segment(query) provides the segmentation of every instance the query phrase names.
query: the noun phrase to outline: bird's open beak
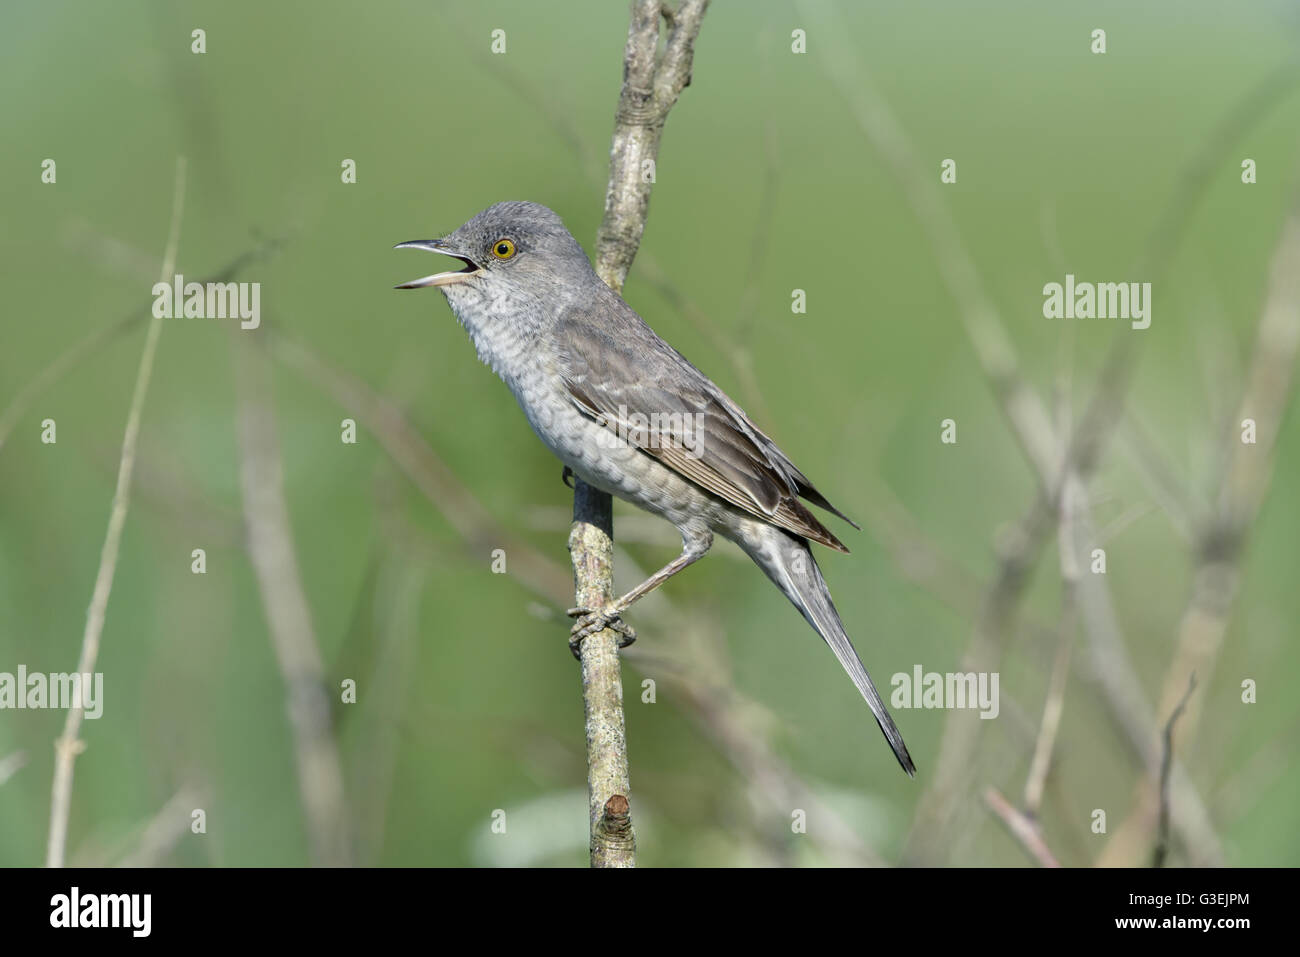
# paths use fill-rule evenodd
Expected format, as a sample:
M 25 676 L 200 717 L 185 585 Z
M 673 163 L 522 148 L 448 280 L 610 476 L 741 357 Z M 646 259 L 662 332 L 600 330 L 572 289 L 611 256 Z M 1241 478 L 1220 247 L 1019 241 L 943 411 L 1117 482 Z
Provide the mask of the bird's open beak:
M 472 259 L 456 252 L 442 239 L 401 242 L 393 248 L 417 248 L 432 251 L 458 260 L 463 264 L 463 268 L 457 270 L 438 273 L 397 285 L 396 289 L 408 289 L 435 286 L 444 286 L 464 282 L 474 276 L 480 275 L 484 272 Z

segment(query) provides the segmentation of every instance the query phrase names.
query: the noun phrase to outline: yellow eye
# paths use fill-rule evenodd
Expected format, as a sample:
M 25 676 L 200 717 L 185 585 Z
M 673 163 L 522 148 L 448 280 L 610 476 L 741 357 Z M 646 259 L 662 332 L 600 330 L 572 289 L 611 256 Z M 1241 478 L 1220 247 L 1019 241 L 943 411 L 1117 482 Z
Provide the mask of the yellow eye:
M 511 258 L 515 255 L 516 249 L 515 244 L 509 238 L 503 238 L 496 241 L 492 247 L 492 253 L 498 260 L 507 260 Z

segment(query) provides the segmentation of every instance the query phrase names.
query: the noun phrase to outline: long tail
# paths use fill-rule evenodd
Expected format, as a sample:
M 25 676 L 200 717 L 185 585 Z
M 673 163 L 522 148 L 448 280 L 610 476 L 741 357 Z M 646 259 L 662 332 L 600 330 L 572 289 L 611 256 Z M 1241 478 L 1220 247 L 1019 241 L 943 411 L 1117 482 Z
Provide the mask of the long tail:
M 866 701 L 902 768 L 910 777 L 915 775 L 915 766 L 902 737 L 845 630 L 820 570 L 806 542 L 770 526 L 760 546 L 748 542 L 741 545 L 790 600 L 829 646 Z

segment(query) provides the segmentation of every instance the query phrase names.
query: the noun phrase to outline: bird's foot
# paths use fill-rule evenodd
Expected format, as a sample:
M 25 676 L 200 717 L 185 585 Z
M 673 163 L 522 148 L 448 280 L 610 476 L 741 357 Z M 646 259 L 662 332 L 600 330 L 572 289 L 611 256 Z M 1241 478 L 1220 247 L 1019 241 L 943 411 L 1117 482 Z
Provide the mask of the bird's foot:
M 607 628 L 620 634 L 619 647 L 626 648 L 636 640 L 635 630 L 623 621 L 619 609 L 612 605 L 600 611 L 593 611 L 583 608 L 569 608 L 566 615 L 578 619 L 572 628 L 569 646 L 575 658 L 580 658 L 579 648 L 583 640 Z
M 563 469 L 561 478 L 564 485 L 572 490 L 575 487 L 572 480 L 575 474 L 569 466 L 565 465 Z

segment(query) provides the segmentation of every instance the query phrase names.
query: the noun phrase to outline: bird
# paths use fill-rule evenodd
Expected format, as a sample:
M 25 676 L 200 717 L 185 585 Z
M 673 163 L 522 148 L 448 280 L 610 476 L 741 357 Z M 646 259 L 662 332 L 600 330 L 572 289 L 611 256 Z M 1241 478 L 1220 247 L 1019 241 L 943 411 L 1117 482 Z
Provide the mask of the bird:
M 535 202 L 507 201 L 490 206 L 441 239 L 405 241 L 394 247 L 426 250 L 450 258 L 455 268 L 399 284 L 396 289 L 438 288 L 482 359 L 511 390 L 533 431 L 570 472 L 588 484 L 672 522 L 682 537 L 681 554 L 626 594 L 600 609 L 571 609 L 573 644 L 608 627 L 620 631 L 628 642 L 636 636 L 621 617 L 634 602 L 707 554 L 716 533 L 735 543 L 752 559 L 825 641 L 866 702 L 902 769 L 912 777 L 916 768 L 900 732 L 850 640 L 809 544 L 813 542 L 847 554 L 848 549 L 808 506 L 816 506 L 859 528 L 827 500 L 779 447 L 717 385 L 662 338 L 595 271 L 582 248 L 555 212 Z

